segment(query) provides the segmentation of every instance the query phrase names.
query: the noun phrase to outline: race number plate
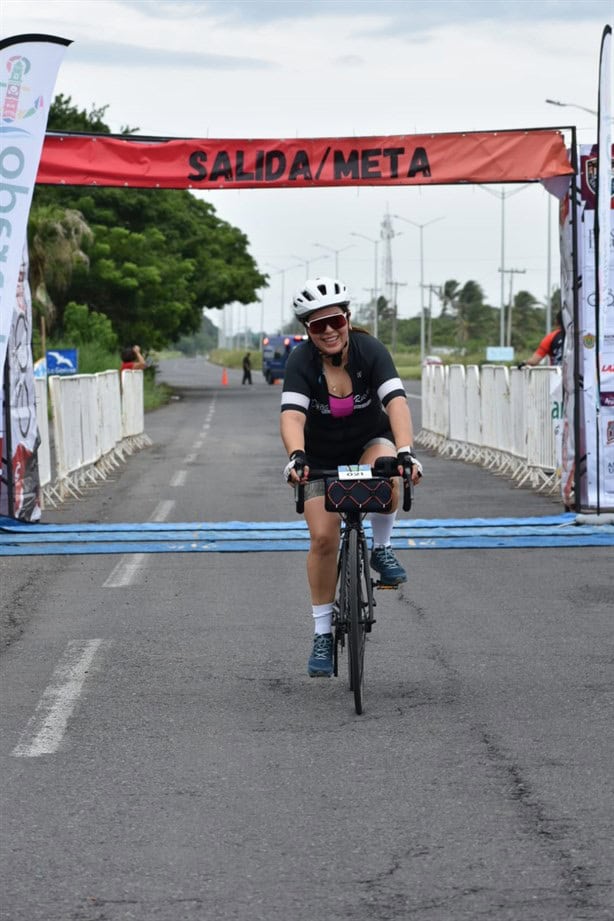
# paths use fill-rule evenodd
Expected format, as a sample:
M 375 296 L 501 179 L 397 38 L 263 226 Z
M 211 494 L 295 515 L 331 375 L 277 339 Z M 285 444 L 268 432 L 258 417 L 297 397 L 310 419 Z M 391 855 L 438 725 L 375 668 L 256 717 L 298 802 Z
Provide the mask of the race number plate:
M 338 469 L 338 478 L 341 480 L 348 480 L 367 479 L 372 477 L 371 467 L 368 465 L 357 465 L 339 466 Z

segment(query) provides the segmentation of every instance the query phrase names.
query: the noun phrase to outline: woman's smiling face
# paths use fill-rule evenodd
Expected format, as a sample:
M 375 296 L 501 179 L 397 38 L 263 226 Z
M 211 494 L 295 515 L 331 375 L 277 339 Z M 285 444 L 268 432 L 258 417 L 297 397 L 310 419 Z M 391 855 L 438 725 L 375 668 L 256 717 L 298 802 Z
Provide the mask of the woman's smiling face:
M 319 351 L 325 356 L 331 356 L 337 354 L 343 350 L 347 344 L 349 336 L 349 315 L 339 306 L 329 306 L 316 311 L 309 316 L 306 326 L 309 337 Z

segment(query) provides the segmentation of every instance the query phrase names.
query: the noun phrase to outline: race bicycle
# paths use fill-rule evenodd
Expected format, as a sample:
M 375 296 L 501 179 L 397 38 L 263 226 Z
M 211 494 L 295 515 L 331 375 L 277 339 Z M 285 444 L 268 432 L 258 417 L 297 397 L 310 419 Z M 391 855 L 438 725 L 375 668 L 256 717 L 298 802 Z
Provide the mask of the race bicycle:
M 310 470 L 308 480 L 325 479 L 325 506 L 328 511 L 341 515 L 342 523 L 337 572 L 337 588 L 333 614 L 334 649 L 333 674 L 338 675 L 339 659 L 347 644 L 348 650 L 347 660 L 349 688 L 353 693 L 356 714 L 364 712 L 364 658 L 366 639 L 375 622 L 373 589 L 395 589 L 399 586 L 374 581 L 371 576 L 367 541 L 363 525 L 364 516 L 369 512 L 390 512 L 392 504 L 392 476 L 398 476 L 396 457 L 378 458 L 374 466 L 362 465 L 345 466 L 330 470 Z M 410 511 L 412 500 L 411 476 L 407 474 L 403 479 L 403 510 Z M 302 515 L 304 508 L 304 486 L 298 484 L 295 489 L 296 511 Z

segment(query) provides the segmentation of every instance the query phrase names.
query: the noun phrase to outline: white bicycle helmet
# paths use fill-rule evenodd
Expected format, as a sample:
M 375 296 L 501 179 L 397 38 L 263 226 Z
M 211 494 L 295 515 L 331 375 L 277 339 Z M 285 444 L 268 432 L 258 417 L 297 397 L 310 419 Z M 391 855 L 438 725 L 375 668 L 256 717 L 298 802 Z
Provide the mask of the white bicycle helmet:
M 338 280 L 328 277 L 319 277 L 308 279 L 293 295 L 293 308 L 296 316 L 299 320 L 303 321 L 312 313 L 324 307 L 335 306 L 346 308 L 350 305 L 350 299 L 346 285 Z

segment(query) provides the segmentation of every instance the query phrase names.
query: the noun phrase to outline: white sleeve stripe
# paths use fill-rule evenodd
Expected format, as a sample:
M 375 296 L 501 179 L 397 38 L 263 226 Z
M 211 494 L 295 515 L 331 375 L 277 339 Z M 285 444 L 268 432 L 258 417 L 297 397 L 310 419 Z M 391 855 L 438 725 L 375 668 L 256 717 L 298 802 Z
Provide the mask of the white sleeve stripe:
M 394 391 L 398 391 L 405 392 L 401 379 L 397 377 L 398 378 L 393 378 L 386 381 L 379 387 L 377 392 L 379 398 L 382 403 L 387 395 Z
M 281 403 L 282 409 L 284 406 L 288 407 L 290 405 L 295 406 L 299 406 L 306 411 L 308 410 L 310 403 L 310 398 L 304 394 L 296 392 L 284 391 L 282 394 Z

